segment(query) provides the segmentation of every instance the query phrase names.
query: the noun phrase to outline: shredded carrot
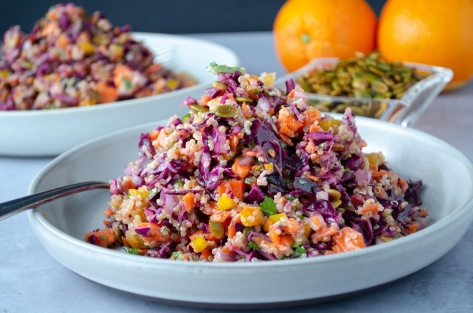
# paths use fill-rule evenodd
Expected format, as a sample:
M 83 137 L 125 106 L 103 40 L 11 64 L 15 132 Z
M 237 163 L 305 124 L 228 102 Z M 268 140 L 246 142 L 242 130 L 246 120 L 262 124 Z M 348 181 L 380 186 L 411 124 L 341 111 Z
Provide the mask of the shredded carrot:
M 234 216 L 229 224 L 228 228 L 227 229 L 227 235 L 229 238 L 233 238 L 236 234 L 236 223 L 239 223 L 240 221 L 240 217 L 238 214 Z
M 160 64 L 154 64 L 150 65 L 150 66 L 146 68 L 145 72 L 148 73 L 156 72 L 161 70 L 162 69 L 162 65 Z
M 241 133 L 235 134 L 230 136 L 229 141 L 230 139 L 230 147 L 232 148 L 236 148 L 240 141 L 243 137 L 244 136 L 243 133 L 239 132 Z
M 319 110 L 313 107 L 309 106 L 308 106 L 305 112 L 302 113 L 303 119 L 303 123 L 304 127 L 311 125 L 311 127 L 313 126 L 317 126 L 319 127 L 317 128 L 321 130 L 309 130 L 312 132 L 314 131 L 318 131 L 322 130 L 323 129 L 319 126 L 314 124 L 315 121 L 319 121 L 321 118 L 321 114 Z
M 306 177 L 315 182 L 319 181 L 319 177 L 318 177 L 314 175 L 306 175 Z
M 228 248 L 226 247 L 224 247 L 220 250 L 223 252 L 227 254 L 234 254 L 234 252 Z
M 124 79 L 125 79 L 131 82 L 133 75 L 133 70 L 129 67 L 125 65 L 121 64 L 119 64 L 114 68 L 113 73 L 113 79 L 115 86 L 115 87 L 119 88 L 123 83 Z
M 288 235 L 283 235 L 281 236 L 280 237 L 280 244 L 286 247 L 290 247 L 294 242 L 294 238 L 292 236 Z
M 241 107 L 242 112 L 245 118 L 249 119 L 250 118 L 253 116 L 253 113 L 249 105 L 245 102 L 244 101 Z
M 369 200 L 366 200 L 362 207 L 359 211 L 362 215 L 370 217 L 374 214 L 378 212 L 380 208 L 380 204 L 372 199 L 367 199 Z
M 298 232 L 300 228 L 300 224 L 298 222 L 295 218 L 289 218 L 286 226 L 284 230 L 288 233 L 293 235 L 297 233 Z
M 270 224 L 269 226 L 269 230 L 268 235 L 271 240 L 271 242 L 275 244 L 279 244 L 280 242 L 280 235 L 276 233 L 276 230 L 273 224 Z
M 56 12 L 52 10 L 50 10 L 47 14 L 48 19 L 50 19 L 52 21 L 56 21 L 58 20 Z
M 372 173 L 372 178 L 377 179 L 377 178 L 381 178 L 383 176 L 387 174 L 387 172 L 388 171 L 384 170 L 377 171 L 377 168 L 375 172 L 374 169 Z
M 203 257 L 207 260 L 211 259 L 209 258 L 212 257 L 212 253 L 210 252 L 208 248 L 206 248 L 202 250 L 201 253 Z
M 416 232 L 418 229 L 418 224 L 416 223 L 410 223 L 412 224 L 407 224 L 408 231 L 408 235 L 409 234 Z
M 251 90 L 246 91 L 248 92 L 248 96 L 252 99 L 255 100 L 257 99 L 257 95 Z
M 287 94 L 287 98 L 294 98 L 295 94 L 295 89 L 293 89 Z
M 332 247 L 332 250 L 337 253 L 356 250 L 366 247 L 362 234 L 355 230 L 349 227 L 343 227 L 336 235 L 332 237 L 334 244 Z
M 240 200 L 243 200 L 245 189 L 246 188 L 245 183 L 243 180 L 226 180 L 228 181 L 224 181 L 217 187 L 217 191 L 221 196 L 224 192 L 228 194 L 231 190 L 231 192 L 234 196 Z
M 106 211 L 105 209 L 104 215 L 108 217 L 109 217 L 115 213 L 113 211 L 110 206 Z
M 325 241 L 329 239 L 333 236 L 336 235 L 339 230 L 339 228 L 337 224 L 331 224 L 329 228 L 325 225 L 321 226 L 311 237 L 312 241 L 316 243 L 320 241 Z
M 318 125 L 314 124 L 313 124 L 311 126 L 310 124 L 309 131 L 310 132 L 320 132 L 324 130 Z
M 241 160 L 241 157 L 237 158 L 232 166 L 232 171 L 237 175 L 242 178 L 246 178 L 249 174 L 251 170 L 251 165 L 242 165 L 240 164 Z
M 149 136 L 150 140 L 154 141 L 155 140 L 158 138 L 160 131 L 156 129 L 155 129 L 149 133 Z
M 207 106 L 208 103 L 211 99 L 209 95 L 205 94 L 201 96 L 200 101 L 200 105 L 205 106 Z
M 84 238 L 84 239 L 87 243 L 89 239 L 92 236 L 94 236 L 96 241 L 98 245 L 102 247 L 106 247 L 116 242 L 117 240 L 115 234 L 115 233 L 112 229 L 108 228 L 101 230 L 87 233 Z
M 188 212 L 192 211 L 195 207 L 195 196 L 193 193 L 189 192 L 183 197 L 184 205 L 184 206 L 187 212 Z
M 295 137 L 301 133 L 303 128 L 303 124 L 297 120 L 296 116 L 291 115 L 287 109 L 281 109 L 278 114 L 278 119 L 277 124 L 279 128 L 279 132 L 288 136 L 292 138 Z
M 288 136 L 284 134 L 282 134 L 278 135 L 280 136 L 281 140 L 285 143 L 290 146 L 293 146 L 294 145 L 292 141 Z
M 61 34 L 56 41 L 58 46 L 62 48 L 66 48 L 70 43 L 70 42 L 66 35 L 62 34 Z
M 421 216 L 425 217 L 428 216 L 428 212 L 427 208 L 422 208 L 420 211 Z
M 109 85 L 105 82 L 98 82 L 94 87 L 94 91 L 97 93 L 100 100 L 100 103 L 106 103 L 115 102 L 118 98 L 118 93 L 116 89 L 112 86 Z
M 223 222 L 229 217 L 231 213 L 231 211 L 220 211 L 215 213 L 209 218 L 213 221 L 216 222 L 224 223 Z

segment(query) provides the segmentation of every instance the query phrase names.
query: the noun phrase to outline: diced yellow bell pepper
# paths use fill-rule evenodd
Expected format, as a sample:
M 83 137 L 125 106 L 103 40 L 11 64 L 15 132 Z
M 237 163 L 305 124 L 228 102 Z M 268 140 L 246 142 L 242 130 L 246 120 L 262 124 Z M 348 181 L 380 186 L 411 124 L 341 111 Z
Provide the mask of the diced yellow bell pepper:
M 244 226 L 249 227 L 260 225 L 264 222 L 263 221 L 264 216 L 262 211 L 260 207 L 258 206 L 244 206 L 242 211 L 240 212 L 240 216 L 241 222 Z
M 308 219 L 305 219 L 303 225 L 304 229 L 304 233 L 305 237 L 309 237 L 310 235 L 312 230 L 308 221 Z
M 331 119 L 333 120 L 320 120 L 318 123 L 318 124 L 324 131 L 328 131 L 329 129 L 334 127 L 336 125 L 340 125 L 340 120 L 336 119 Z
M 9 75 L 9 72 L 6 70 L 1 70 L 0 73 L 0 77 L 5 78 Z
M 111 53 L 112 60 L 119 60 L 123 57 L 124 53 L 124 48 L 122 45 L 116 44 L 111 44 L 109 49 Z
M 199 253 L 203 251 L 204 249 L 208 247 L 209 244 L 208 243 L 202 236 L 198 236 L 193 240 L 192 240 L 190 244 L 194 251 Z
M 138 189 L 129 189 L 128 194 L 131 196 L 140 196 L 142 200 L 148 199 L 149 195 L 149 191 L 147 190 L 146 186 L 143 186 Z
M 376 165 L 380 165 L 384 160 L 384 155 L 383 157 L 382 153 L 368 153 L 364 156 L 368 159 L 370 166 Z
M 274 72 L 270 72 L 272 73 L 267 73 L 263 75 L 261 75 L 260 79 L 265 85 L 270 86 L 270 87 L 274 85 L 276 77 L 276 73 Z
M 231 198 L 228 196 L 224 195 L 220 197 L 217 203 L 217 209 L 223 211 L 232 209 L 236 207 L 237 207 L 238 204 Z
M 263 226 L 263 230 L 266 232 L 270 231 L 269 230 L 270 225 L 274 224 L 273 223 L 271 220 L 271 219 L 268 218 L 264 221 Z
M 167 85 L 169 89 L 174 90 L 179 86 L 179 81 L 174 79 L 173 79 L 167 81 Z
M 281 220 L 281 218 L 286 217 L 287 219 L 287 217 L 286 213 L 278 213 L 280 214 L 276 214 L 269 216 L 269 219 L 274 223 L 275 223 Z
M 78 46 L 83 50 L 85 54 L 89 55 L 95 52 L 95 48 L 94 45 L 89 42 L 78 42 Z

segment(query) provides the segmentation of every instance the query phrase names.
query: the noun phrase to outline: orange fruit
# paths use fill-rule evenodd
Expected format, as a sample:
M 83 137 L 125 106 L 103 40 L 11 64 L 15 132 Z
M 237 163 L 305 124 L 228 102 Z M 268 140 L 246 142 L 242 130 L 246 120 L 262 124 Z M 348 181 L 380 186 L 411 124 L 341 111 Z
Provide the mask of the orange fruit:
M 280 8 L 273 25 L 273 31 L 276 49 L 279 59 L 286 70 L 290 72 L 302 67 L 315 57 L 337 57 L 342 58 L 353 57 L 356 52 L 370 53 L 375 49 L 377 19 L 373 10 L 365 0 L 289 0 Z
M 378 47 L 381 54 L 389 60 L 406 61 L 441 66 L 451 68 L 454 73 L 454 77 L 446 89 L 455 89 L 467 83 L 473 76 L 473 0 L 452 0 L 448 1 L 442 0 L 388 0 L 383 8 L 379 19 L 378 38 Z

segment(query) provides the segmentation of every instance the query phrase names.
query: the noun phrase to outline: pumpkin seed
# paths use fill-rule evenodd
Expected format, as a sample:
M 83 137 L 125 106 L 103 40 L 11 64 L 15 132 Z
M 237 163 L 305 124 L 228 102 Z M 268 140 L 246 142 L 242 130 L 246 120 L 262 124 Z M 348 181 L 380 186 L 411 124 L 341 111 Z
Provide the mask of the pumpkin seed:
M 399 83 L 402 86 L 404 91 L 420 80 L 428 76 L 428 73 L 421 73 L 399 62 L 389 62 L 381 58 L 377 52 L 366 55 L 358 53 L 355 58 L 343 59 L 338 62 L 334 67 L 321 70 L 314 70 L 304 74 L 298 78 L 297 82 L 305 91 L 313 93 L 338 96 L 359 97 L 380 97 L 399 98 Z
M 234 99 L 238 102 L 251 102 L 254 100 L 249 97 L 238 96 Z
M 227 89 L 227 85 L 224 83 L 219 81 L 215 81 L 214 83 L 213 81 L 213 87 L 219 90 L 225 91 Z
M 330 68 L 322 70 L 313 70 L 302 75 L 297 79 L 297 83 L 307 92 L 333 96 L 361 98 L 372 98 L 377 100 L 351 103 L 346 103 L 311 100 L 310 104 L 324 112 L 332 112 L 343 113 L 347 107 L 351 107 L 354 114 L 375 117 L 380 117 L 388 107 L 387 103 L 377 99 L 400 99 L 411 86 L 430 75 L 429 73 L 418 71 L 399 62 L 390 62 L 380 57 L 379 53 L 375 52 L 367 55 L 358 52 L 354 58 L 341 59 L 337 64 Z
M 216 109 L 216 114 L 222 117 L 227 118 L 232 118 L 239 114 L 239 109 L 232 105 L 219 105 Z
M 188 106 L 190 107 L 189 108 L 194 111 L 198 112 L 202 112 L 204 113 L 209 111 L 208 107 L 206 107 L 196 104 L 192 104 Z

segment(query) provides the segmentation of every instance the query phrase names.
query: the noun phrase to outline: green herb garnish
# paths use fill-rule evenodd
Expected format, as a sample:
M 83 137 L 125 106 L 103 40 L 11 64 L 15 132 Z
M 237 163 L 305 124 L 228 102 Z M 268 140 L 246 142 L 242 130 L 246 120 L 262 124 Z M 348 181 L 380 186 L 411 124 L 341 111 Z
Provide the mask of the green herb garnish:
M 182 252 L 178 251 L 177 252 L 173 252 L 172 255 L 175 260 L 177 260 L 181 258 L 182 256 Z
M 181 118 L 182 122 L 187 123 L 188 121 L 189 123 L 191 119 L 190 114 L 191 113 L 189 113 L 185 115 Z
M 157 193 L 157 189 L 156 187 L 152 189 L 151 189 L 149 193 L 148 199 L 152 199 Z
M 255 243 L 253 242 L 249 242 L 248 245 L 251 249 L 255 250 L 259 250 L 259 246 Z
M 131 254 L 138 255 L 140 254 L 138 249 L 134 247 L 130 249 L 131 248 L 124 247 L 124 251 L 125 249 L 126 253 Z
M 309 182 L 307 180 L 299 178 L 296 178 L 299 184 L 302 185 L 306 184 Z
M 183 186 L 184 183 L 183 182 L 179 177 L 178 180 L 173 186 L 173 188 L 177 190 L 179 187 Z
M 247 184 L 251 184 L 254 180 L 256 178 L 252 177 L 249 177 L 245 178 L 245 183 Z
M 169 234 L 168 233 L 168 228 L 166 226 L 162 226 L 160 230 L 160 234 L 161 233 L 165 235 Z
M 242 73 L 246 73 L 246 69 L 244 68 L 235 67 L 231 67 L 224 65 L 220 65 L 214 62 L 211 62 L 209 66 L 207 66 L 206 70 L 214 74 L 223 73 L 233 73 L 236 71 L 238 71 Z
M 307 253 L 307 250 L 302 247 L 300 246 L 302 245 L 295 244 L 293 245 L 292 246 L 292 247 L 294 250 L 295 251 L 293 255 L 295 257 L 300 257 L 302 254 Z
M 261 204 L 261 208 L 265 216 L 270 216 L 278 213 L 276 206 L 276 205 L 273 199 L 268 197 L 265 197 L 265 198 Z
M 108 238 L 103 235 L 100 235 L 99 238 L 101 238 L 103 240 L 108 241 Z
M 130 80 L 124 77 L 122 78 L 122 82 L 127 90 L 133 89 L 132 88 L 132 84 Z

